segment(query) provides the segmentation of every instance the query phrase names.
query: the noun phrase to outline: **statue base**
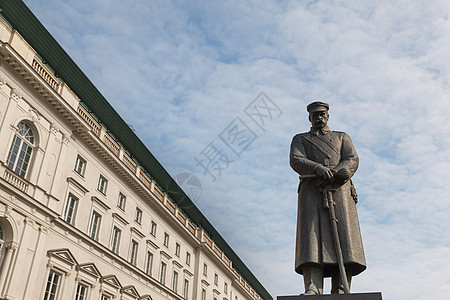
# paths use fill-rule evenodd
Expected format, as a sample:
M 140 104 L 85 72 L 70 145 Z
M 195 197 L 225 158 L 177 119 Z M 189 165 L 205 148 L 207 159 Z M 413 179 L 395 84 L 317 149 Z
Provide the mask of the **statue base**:
M 300 294 L 302 295 L 288 296 L 278 296 L 276 300 L 382 300 L 381 292 L 374 292 L 372 293 L 361 293 L 339 294 L 335 294 L 313 295 L 306 295 Z

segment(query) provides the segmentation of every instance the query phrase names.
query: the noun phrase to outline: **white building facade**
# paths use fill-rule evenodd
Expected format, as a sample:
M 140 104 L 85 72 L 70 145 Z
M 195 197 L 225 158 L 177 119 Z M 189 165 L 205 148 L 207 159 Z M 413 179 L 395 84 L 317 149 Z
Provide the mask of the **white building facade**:
M 272 299 L 249 272 L 236 269 L 230 256 L 235 254 L 227 249 L 221 249 L 222 241 L 217 242 L 184 211 L 177 206 L 162 187 L 165 183 L 156 181 L 126 149 L 108 131 L 91 113 L 69 86 L 58 79 L 40 58 L 39 54 L 21 35 L 21 31 L 15 31 L 5 17 L 0 24 L 0 299 L 54 300 L 167 299 L 216 300 Z

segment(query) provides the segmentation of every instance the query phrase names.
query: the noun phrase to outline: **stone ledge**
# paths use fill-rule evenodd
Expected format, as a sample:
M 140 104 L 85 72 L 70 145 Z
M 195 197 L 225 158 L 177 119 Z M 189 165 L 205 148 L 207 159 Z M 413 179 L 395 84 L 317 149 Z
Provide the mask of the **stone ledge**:
M 338 294 L 316 295 L 311 295 L 305 296 L 307 295 L 282 296 L 278 296 L 276 300 L 382 300 L 381 292 L 374 292 L 372 293 L 365 293 L 343 294 Z

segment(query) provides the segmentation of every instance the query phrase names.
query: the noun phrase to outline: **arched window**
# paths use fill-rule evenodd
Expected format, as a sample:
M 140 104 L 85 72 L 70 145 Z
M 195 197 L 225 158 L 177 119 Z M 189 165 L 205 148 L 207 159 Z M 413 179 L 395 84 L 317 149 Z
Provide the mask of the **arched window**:
M 27 169 L 29 165 L 32 154 L 33 147 L 34 143 L 34 135 L 31 127 L 22 121 L 18 124 L 18 128 L 14 136 L 9 152 L 7 160 L 7 166 L 16 173 L 21 176 L 25 177 Z

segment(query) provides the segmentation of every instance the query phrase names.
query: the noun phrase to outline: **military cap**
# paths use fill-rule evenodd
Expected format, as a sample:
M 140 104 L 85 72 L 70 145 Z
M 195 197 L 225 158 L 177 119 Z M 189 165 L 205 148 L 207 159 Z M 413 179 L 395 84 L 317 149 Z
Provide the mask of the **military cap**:
M 311 103 L 307 106 L 307 111 L 310 113 L 324 111 L 328 111 L 329 109 L 329 104 L 324 102 L 318 101 Z

